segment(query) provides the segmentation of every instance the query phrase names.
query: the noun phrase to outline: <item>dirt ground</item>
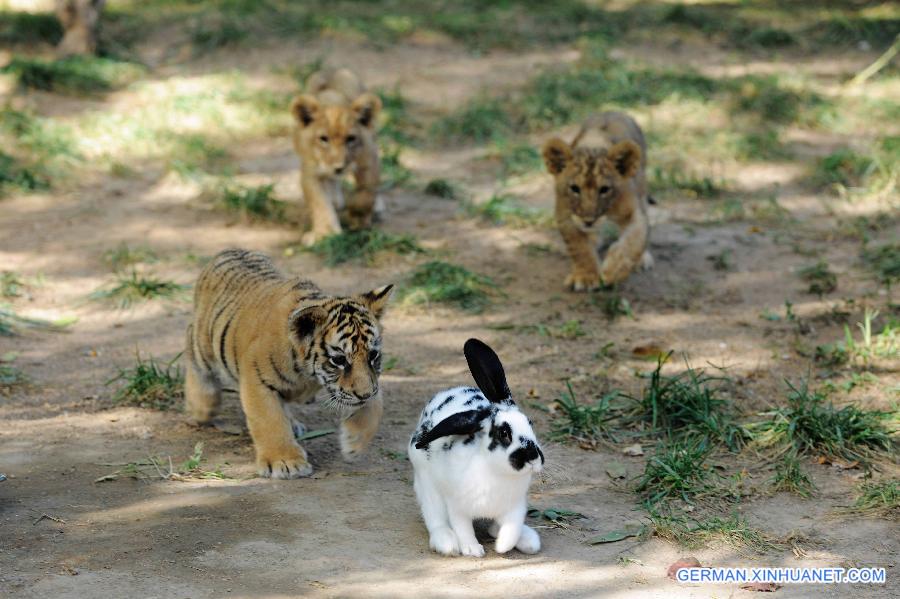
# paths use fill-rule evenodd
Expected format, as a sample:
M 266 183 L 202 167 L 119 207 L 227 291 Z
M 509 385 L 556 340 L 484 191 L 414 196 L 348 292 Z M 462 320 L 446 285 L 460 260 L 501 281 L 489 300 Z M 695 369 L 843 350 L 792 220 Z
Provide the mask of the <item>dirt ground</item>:
M 381 255 L 374 265 L 325 266 L 314 254 L 284 251 L 298 244 L 297 226 L 239 221 L 202 201 L 199 186 L 155 166 L 124 176 L 92 172 L 70 188 L 6 197 L 0 219 L 0 268 L 44 280 L 12 305 L 23 314 L 40 317 L 78 316 L 65 333 L 27 331 L 17 337 L 0 337 L 0 354 L 11 351 L 31 382 L 0 398 L 0 470 L 10 477 L 0 484 L 0 594 L 11 597 L 495 597 L 739 597 L 753 595 L 734 586 L 679 585 L 665 577 L 668 565 L 686 553 L 714 566 L 886 566 L 884 586 L 787 586 L 778 597 L 900 596 L 900 526 L 888 520 L 832 517 L 833 508 L 850 503 L 861 471 L 806 463 L 819 492 L 811 499 L 764 491 L 772 469 L 743 457 L 748 485 L 761 491 L 735 508 L 753 525 L 778 538 L 797 538 L 796 549 L 759 555 L 718 543 L 692 551 L 655 537 L 591 546 L 585 540 L 644 517 L 627 482 L 608 477 L 607 465 L 623 463 L 629 479 L 642 473 L 646 457 L 628 457 L 612 445 L 590 450 L 545 440 L 548 474 L 533 485 L 532 505 L 577 510 L 588 517 L 564 529 L 536 521 L 544 546 L 538 555 L 497 555 L 489 548 L 485 559 L 443 558 L 431 553 L 414 497 L 405 446 L 423 404 L 441 388 L 470 382 L 461 349 L 468 336 L 483 338 L 501 354 L 515 396 L 546 438 L 550 418 L 531 404 L 549 404 L 571 380 L 581 400 L 590 401 L 612 387 L 636 393 L 652 364 L 632 350 L 652 346 L 687 354 L 694 365 L 724 365 L 736 383 L 733 400 L 749 415 L 783 402 L 785 380 L 808 375 L 811 362 L 793 349 L 798 335 L 792 322 L 760 319 L 761 312 L 783 313 L 786 299 L 810 327 L 802 336 L 808 346 L 841 339 L 842 327 L 824 317 L 838 299 L 808 295 L 795 270 L 809 262 L 794 246 L 827 260 L 838 274 L 840 298 L 869 298 L 876 306 L 889 303 L 888 292 L 858 265 L 858 242 L 833 233 L 841 221 L 878 206 L 836 208 L 798 180 L 796 164 L 766 164 L 725 172 L 741 193 L 768 193 L 803 226 L 783 227 L 743 220 L 710 222 L 704 201 L 672 193 L 652 209 L 654 270 L 635 274 L 620 288 L 635 316 L 609 320 L 588 297 L 561 289 L 569 260 L 553 228 L 495 226 L 461 212 L 458 203 L 425 196 L 417 185 L 388 190 L 384 231 L 415 234 L 422 245 L 501 282 L 504 296 L 481 315 L 443 306 L 395 307 L 385 316 L 385 352 L 397 364 L 383 375 L 386 418 L 370 452 L 353 465 L 342 462 L 334 434 L 305 442 L 316 472 L 310 479 L 277 482 L 254 477 L 252 446 L 235 397 L 228 397 L 220 430 L 195 428 L 180 411 L 155 411 L 114 404 L 108 380 L 133 363 L 135 352 L 169 358 L 179 353 L 191 309 L 189 297 L 148 302 L 123 311 L 85 298 L 110 278 L 103 254 L 121 243 L 150 246 L 159 257 L 154 273 L 189 285 L 199 270 L 195 257 L 207 257 L 230 245 L 268 251 L 285 271 L 311 278 L 328 291 L 344 293 L 402 280 L 422 256 Z M 267 65 L 326 57 L 327 64 L 353 64 L 373 87 L 399 88 L 423 114 L 456 107 L 486 86 L 514 86 L 546 65 L 577 58 L 571 47 L 479 54 L 442 43 L 413 43 L 377 50 L 359 40 L 296 41 L 157 66 L 146 76 L 152 81 L 228 69 L 265 79 Z M 496 180 L 469 148 L 409 150 L 402 158 L 419 182 L 440 176 L 460 183 L 476 198 L 490 196 Z M 288 137 L 256 139 L 235 150 L 237 171 L 249 181 L 273 182 L 280 197 L 300 200 L 296 163 Z M 227 480 L 97 479 L 130 462 L 160 455 L 182 462 L 202 440 L 205 464 L 221 466 Z M 646 41 L 632 52 L 655 60 L 715 71 L 754 69 L 732 53 Z M 900 383 L 897 369 L 878 372 L 878 383 L 853 389 L 847 397 L 870 409 L 889 409 Z M 536 208 L 552 206 L 551 178 L 538 173 L 514 184 L 517 192 Z M 573 338 L 549 337 L 504 326 L 543 323 L 554 327 L 575 319 L 586 334 Z M 86 109 L 75 99 L 31 91 L 29 105 L 58 114 Z M 311 430 L 332 427 L 335 415 L 312 403 L 296 410 Z M 814 158 L 833 149 L 831 140 L 798 138 L 791 142 Z M 833 68 L 856 73 L 876 55 L 859 50 Z M 817 71 L 816 56 L 785 57 L 793 68 Z M 127 89 L 94 102 L 90 109 L 128 102 Z M 732 270 L 716 270 L 708 257 L 730 250 Z M 897 222 L 876 234 L 882 239 L 898 239 Z

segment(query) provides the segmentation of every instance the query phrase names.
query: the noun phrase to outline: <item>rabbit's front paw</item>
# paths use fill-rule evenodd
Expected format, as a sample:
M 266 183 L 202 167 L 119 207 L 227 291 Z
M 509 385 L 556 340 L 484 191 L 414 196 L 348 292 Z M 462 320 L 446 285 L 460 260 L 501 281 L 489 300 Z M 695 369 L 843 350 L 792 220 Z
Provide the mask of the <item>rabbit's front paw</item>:
M 528 526 L 523 526 L 519 540 L 516 545 L 516 548 L 523 553 L 530 554 L 535 554 L 540 550 L 541 546 L 539 535 L 535 530 Z
M 430 548 L 440 554 L 448 556 L 457 555 L 460 553 L 459 544 L 456 534 L 450 528 L 443 528 L 434 531 L 430 536 Z
M 486 554 L 482 545 L 476 542 L 473 543 L 468 545 L 462 545 L 460 548 L 460 552 L 462 556 L 482 557 Z

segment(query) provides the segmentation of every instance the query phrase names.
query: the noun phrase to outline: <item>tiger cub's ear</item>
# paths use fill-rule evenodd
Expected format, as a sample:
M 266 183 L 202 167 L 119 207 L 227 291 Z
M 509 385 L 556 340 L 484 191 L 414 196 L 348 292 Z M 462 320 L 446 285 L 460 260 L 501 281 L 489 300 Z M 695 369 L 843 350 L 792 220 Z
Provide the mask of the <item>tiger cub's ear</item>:
M 317 327 L 325 321 L 327 314 L 325 310 L 319 306 L 314 306 L 296 310 L 291 314 L 289 324 L 290 335 L 298 342 L 303 342 L 307 339 L 313 336 Z
M 390 284 L 362 294 L 357 299 L 362 303 L 380 319 L 386 307 L 388 301 L 392 293 L 394 285 Z

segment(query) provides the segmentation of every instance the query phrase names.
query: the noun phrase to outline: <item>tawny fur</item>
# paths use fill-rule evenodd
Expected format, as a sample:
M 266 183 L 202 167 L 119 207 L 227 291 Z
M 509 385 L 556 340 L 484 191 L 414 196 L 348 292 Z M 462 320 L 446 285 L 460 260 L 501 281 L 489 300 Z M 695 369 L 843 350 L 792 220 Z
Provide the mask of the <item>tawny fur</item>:
M 392 285 L 353 297 L 328 297 L 311 281 L 283 276 L 264 254 L 237 249 L 222 251 L 203 269 L 195 288 L 193 321 L 187 328 L 185 397 L 188 414 L 199 423 L 209 422 L 220 402 L 223 388 L 237 388 L 255 449 L 259 474 L 283 479 L 306 476 L 313 472 L 304 449 L 297 443 L 285 402 L 310 400 L 323 386 L 330 402 L 342 410 L 340 442 L 344 457 L 350 459 L 365 449 L 377 431 L 383 408 L 379 384 L 381 336 L 379 320 L 389 297 Z M 336 363 L 336 355 L 346 362 L 345 368 Z
M 291 112 L 295 120 L 293 143 L 300 160 L 300 181 L 311 229 L 302 237 L 305 244 L 310 245 L 327 236 L 342 232 L 338 211 L 346 208 L 346 220 L 348 228 L 359 229 L 371 226 L 373 215 L 377 208 L 377 192 L 380 181 L 380 165 L 375 132 L 375 123 L 382 106 L 379 97 L 365 91 L 359 78 L 348 69 L 322 70 L 312 75 L 307 84 L 307 93 L 294 98 L 291 105 Z M 342 189 L 342 179 L 349 174 L 353 175 L 355 187 L 345 206 Z
M 605 112 L 586 121 L 570 145 L 557 137 L 549 140 L 543 146 L 543 157 L 548 170 L 555 178 L 555 215 L 557 224 L 572 260 L 572 270 L 565 280 L 566 286 L 576 291 L 590 290 L 617 283 L 625 279 L 640 265 L 650 268 L 653 259 L 647 250 L 649 231 L 646 173 L 646 145 L 640 128 L 632 118 L 620 112 Z M 618 240 L 611 245 L 601 264 L 598 254 L 598 235 L 605 221 L 613 222 L 620 230 Z

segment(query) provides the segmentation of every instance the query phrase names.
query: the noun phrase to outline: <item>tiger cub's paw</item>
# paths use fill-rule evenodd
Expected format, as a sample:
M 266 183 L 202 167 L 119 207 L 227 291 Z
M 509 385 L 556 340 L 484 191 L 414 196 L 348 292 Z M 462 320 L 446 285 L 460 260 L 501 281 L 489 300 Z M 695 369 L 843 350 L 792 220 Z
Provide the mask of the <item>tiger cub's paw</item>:
M 305 451 L 300 446 L 281 452 L 261 453 L 257 458 L 257 465 L 259 476 L 278 479 L 292 479 L 310 476 L 314 470 L 307 460 Z

